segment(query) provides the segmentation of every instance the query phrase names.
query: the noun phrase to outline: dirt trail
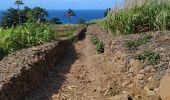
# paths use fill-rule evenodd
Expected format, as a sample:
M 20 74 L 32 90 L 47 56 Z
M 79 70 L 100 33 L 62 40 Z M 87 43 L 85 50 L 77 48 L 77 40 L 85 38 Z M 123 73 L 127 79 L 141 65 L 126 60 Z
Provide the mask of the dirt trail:
M 95 50 L 95 48 L 92 44 L 90 40 L 89 30 L 88 28 L 85 39 L 74 44 L 69 47 L 66 55 L 60 63 L 51 71 L 50 71 L 48 76 L 42 85 L 38 90 L 34 90 L 28 97 L 27 100 L 106 100 L 106 97 L 104 96 L 108 86 L 106 82 L 108 76 L 106 76 L 104 70 L 103 72 L 102 58 L 102 54 L 97 54 Z

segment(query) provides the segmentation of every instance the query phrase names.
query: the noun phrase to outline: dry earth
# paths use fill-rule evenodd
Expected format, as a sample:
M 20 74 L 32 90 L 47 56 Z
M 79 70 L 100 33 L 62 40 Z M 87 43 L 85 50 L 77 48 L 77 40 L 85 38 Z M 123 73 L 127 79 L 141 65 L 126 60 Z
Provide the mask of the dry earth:
M 140 36 L 136 34 L 126 36 L 122 36 L 114 38 L 105 32 L 101 30 L 95 26 L 89 26 L 87 30 L 85 39 L 74 44 L 69 47 L 67 53 L 63 59 L 54 69 L 50 71 L 48 76 L 42 85 L 38 90 L 33 91 L 28 95 L 27 100 L 161 100 L 160 90 L 159 85 L 160 85 L 160 81 L 163 77 L 166 72 L 168 73 L 168 67 L 170 67 L 170 41 L 169 36 L 169 32 L 152 34 L 153 38 L 150 43 L 140 46 L 138 51 L 131 52 L 126 48 L 125 43 L 128 40 L 134 39 Z M 154 65 L 149 65 L 134 58 L 134 55 L 146 49 L 151 49 L 151 50 L 159 52 L 161 56 L 161 60 Z M 91 43 L 90 38 L 91 34 L 95 34 L 104 42 L 105 46 L 105 53 L 101 54 L 97 54 L 95 50 L 95 46 Z M 170 93 L 169 89 L 168 92 Z

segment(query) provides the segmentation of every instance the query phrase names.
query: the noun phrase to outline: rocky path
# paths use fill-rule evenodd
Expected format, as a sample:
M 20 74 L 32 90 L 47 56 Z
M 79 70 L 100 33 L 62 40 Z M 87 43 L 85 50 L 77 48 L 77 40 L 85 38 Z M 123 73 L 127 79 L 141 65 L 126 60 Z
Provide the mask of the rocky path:
M 107 81 L 108 77 L 103 70 L 102 60 L 102 54 L 97 54 L 95 50 L 95 48 L 90 41 L 90 35 L 88 34 L 90 30 L 88 28 L 85 39 L 74 44 L 69 47 L 66 55 L 60 63 L 51 71 L 50 71 L 48 76 L 42 85 L 38 90 L 34 90 L 28 97 L 27 100 L 106 100 L 106 95 L 105 91 L 107 90 L 108 84 L 107 86 Z
M 156 87 L 159 86 L 159 81 L 155 80 L 154 75 L 158 75 L 155 69 L 149 66 L 142 67 L 140 66 L 145 66 L 138 60 L 133 58 L 132 54 L 128 50 L 124 44 L 125 41 L 134 37 L 136 38 L 136 34 L 128 36 L 124 36 L 116 39 L 113 39 L 110 35 L 105 32 L 101 31 L 99 28 L 94 25 L 87 28 L 86 35 L 84 39 L 72 45 L 70 45 L 64 58 L 50 71 L 48 76 L 46 79 L 38 89 L 29 94 L 27 100 L 133 100 L 149 100 L 161 100 L 158 94 L 159 88 Z M 100 40 L 104 42 L 105 46 L 105 52 L 102 54 L 97 54 L 94 46 L 90 40 L 91 34 L 97 35 Z M 169 47 L 163 48 L 168 49 L 163 51 L 169 51 Z M 149 90 L 151 86 L 152 90 Z

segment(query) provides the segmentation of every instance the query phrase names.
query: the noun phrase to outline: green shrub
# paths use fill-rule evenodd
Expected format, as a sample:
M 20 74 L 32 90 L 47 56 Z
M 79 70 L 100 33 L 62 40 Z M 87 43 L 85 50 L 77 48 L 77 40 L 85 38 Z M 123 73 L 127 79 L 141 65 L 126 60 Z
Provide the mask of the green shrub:
M 113 13 L 108 15 L 105 19 L 98 22 L 99 25 L 106 30 L 112 33 L 117 35 L 122 34 L 128 34 L 144 32 L 149 31 L 154 31 L 169 30 L 170 28 L 170 4 L 167 2 L 161 2 L 159 3 L 155 0 L 147 0 L 149 1 L 140 6 L 137 6 L 137 5 L 131 8 L 127 8 L 115 10 L 114 11 Z
M 99 41 L 99 40 L 96 35 L 92 35 L 91 38 L 91 42 L 94 43 L 92 44 L 96 46 L 96 50 L 98 54 L 103 53 L 104 53 L 104 46 L 103 42 Z
M 29 47 L 38 45 L 48 41 L 51 41 L 54 37 L 54 33 L 50 25 L 46 23 L 27 23 L 20 26 L 10 28 L 6 29 L 0 29 L 0 50 L 1 56 L 4 56 L 12 52 L 20 49 Z
M 96 35 L 92 35 L 91 40 L 91 41 L 95 46 L 99 41 L 99 40 Z
M 103 42 L 98 42 L 96 45 L 96 50 L 98 54 L 103 53 L 104 53 L 104 46 Z
M 153 37 L 150 35 L 144 35 L 140 38 L 135 40 L 131 40 L 127 42 L 127 46 L 129 49 L 130 50 L 138 49 L 139 46 L 143 44 L 147 44 L 145 43 L 149 42 L 149 40 Z
M 150 51 L 144 51 L 144 52 L 138 55 L 137 58 L 138 59 L 144 61 L 148 61 L 152 63 L 153 63 L 160 59 L 160 55 L 158 53 Z

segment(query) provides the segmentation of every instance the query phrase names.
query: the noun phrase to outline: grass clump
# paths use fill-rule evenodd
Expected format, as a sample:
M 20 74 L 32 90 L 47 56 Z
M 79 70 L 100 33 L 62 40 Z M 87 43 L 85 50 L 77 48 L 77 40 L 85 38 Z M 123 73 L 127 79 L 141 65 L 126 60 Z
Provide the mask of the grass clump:
M 149 42 L 149 40 L 153 37 L 150 35 L 143 35 L 142 37 L 135 40 L 131 40 L 127 42 L 127 47 L 130 49 L 128 50 L 133 50 L 136 49 L 134 50 L 138 49 L 139 46 L 143 44 L 147 44 L 145 43 Z
M 91 42 L 95 45 L 99 42 L 100 42 L 98 38 L 96 37 L 98 36 L 92 35 L 91 40 Z
M 144 52 L 138 55 L 137 54 L 137 59 L 144 61 L 148 61 L 152 63 L 153 63 L 160 59 L 160 55 L 158 53 L 150 51 L 144 51 Z
M 55 36 L 58 37 L 72 37 L 75 31 L 76 33 L 77 29 L 81 26 L 77 24 L 73 25 L 75 24 L 65 24 L 63 25 L 55 25 L 54 28 Z
M 156 31 L 169 30 L 170 28 L 170 6 L 169 2 L 159 2 L 159 4 L 157 0 L 149 0 L 140 6 L 137 6 L 137 5 L 130 8 L 127 8 L 115 10 L 110 14 L 103 20 L 98 23 L 100 26 L 109 32 L 110 32 L 116 35 L 123 34 L 128 34 L 144 32 L 149 31 Z
M 104 53 L 104 46 L 103 42 L 98 42 L 96 45 L 96 49 L 97 53 L 100 53 L 98 54 L 103 53 Z
M 50 24 L 46 23 L 27 23 L 20 26 L 9 28 L 8 29 L 4 29 L 0 28 L 0 58 L 2 58 L 12 52 L 20 49 L 25 48 L 42 44 L 42 43 L 50 41 L 54 39 L 54 33 L 52 29 Z
M 104 53 L 104 46 L 103 42 L 102 42 L 98 39 L 96 35 L 92 35 L 91 40 L 92 43 L 94 43 L 92 44 L 96 46 L 96 50 L 98 54 L 103 53 Z

